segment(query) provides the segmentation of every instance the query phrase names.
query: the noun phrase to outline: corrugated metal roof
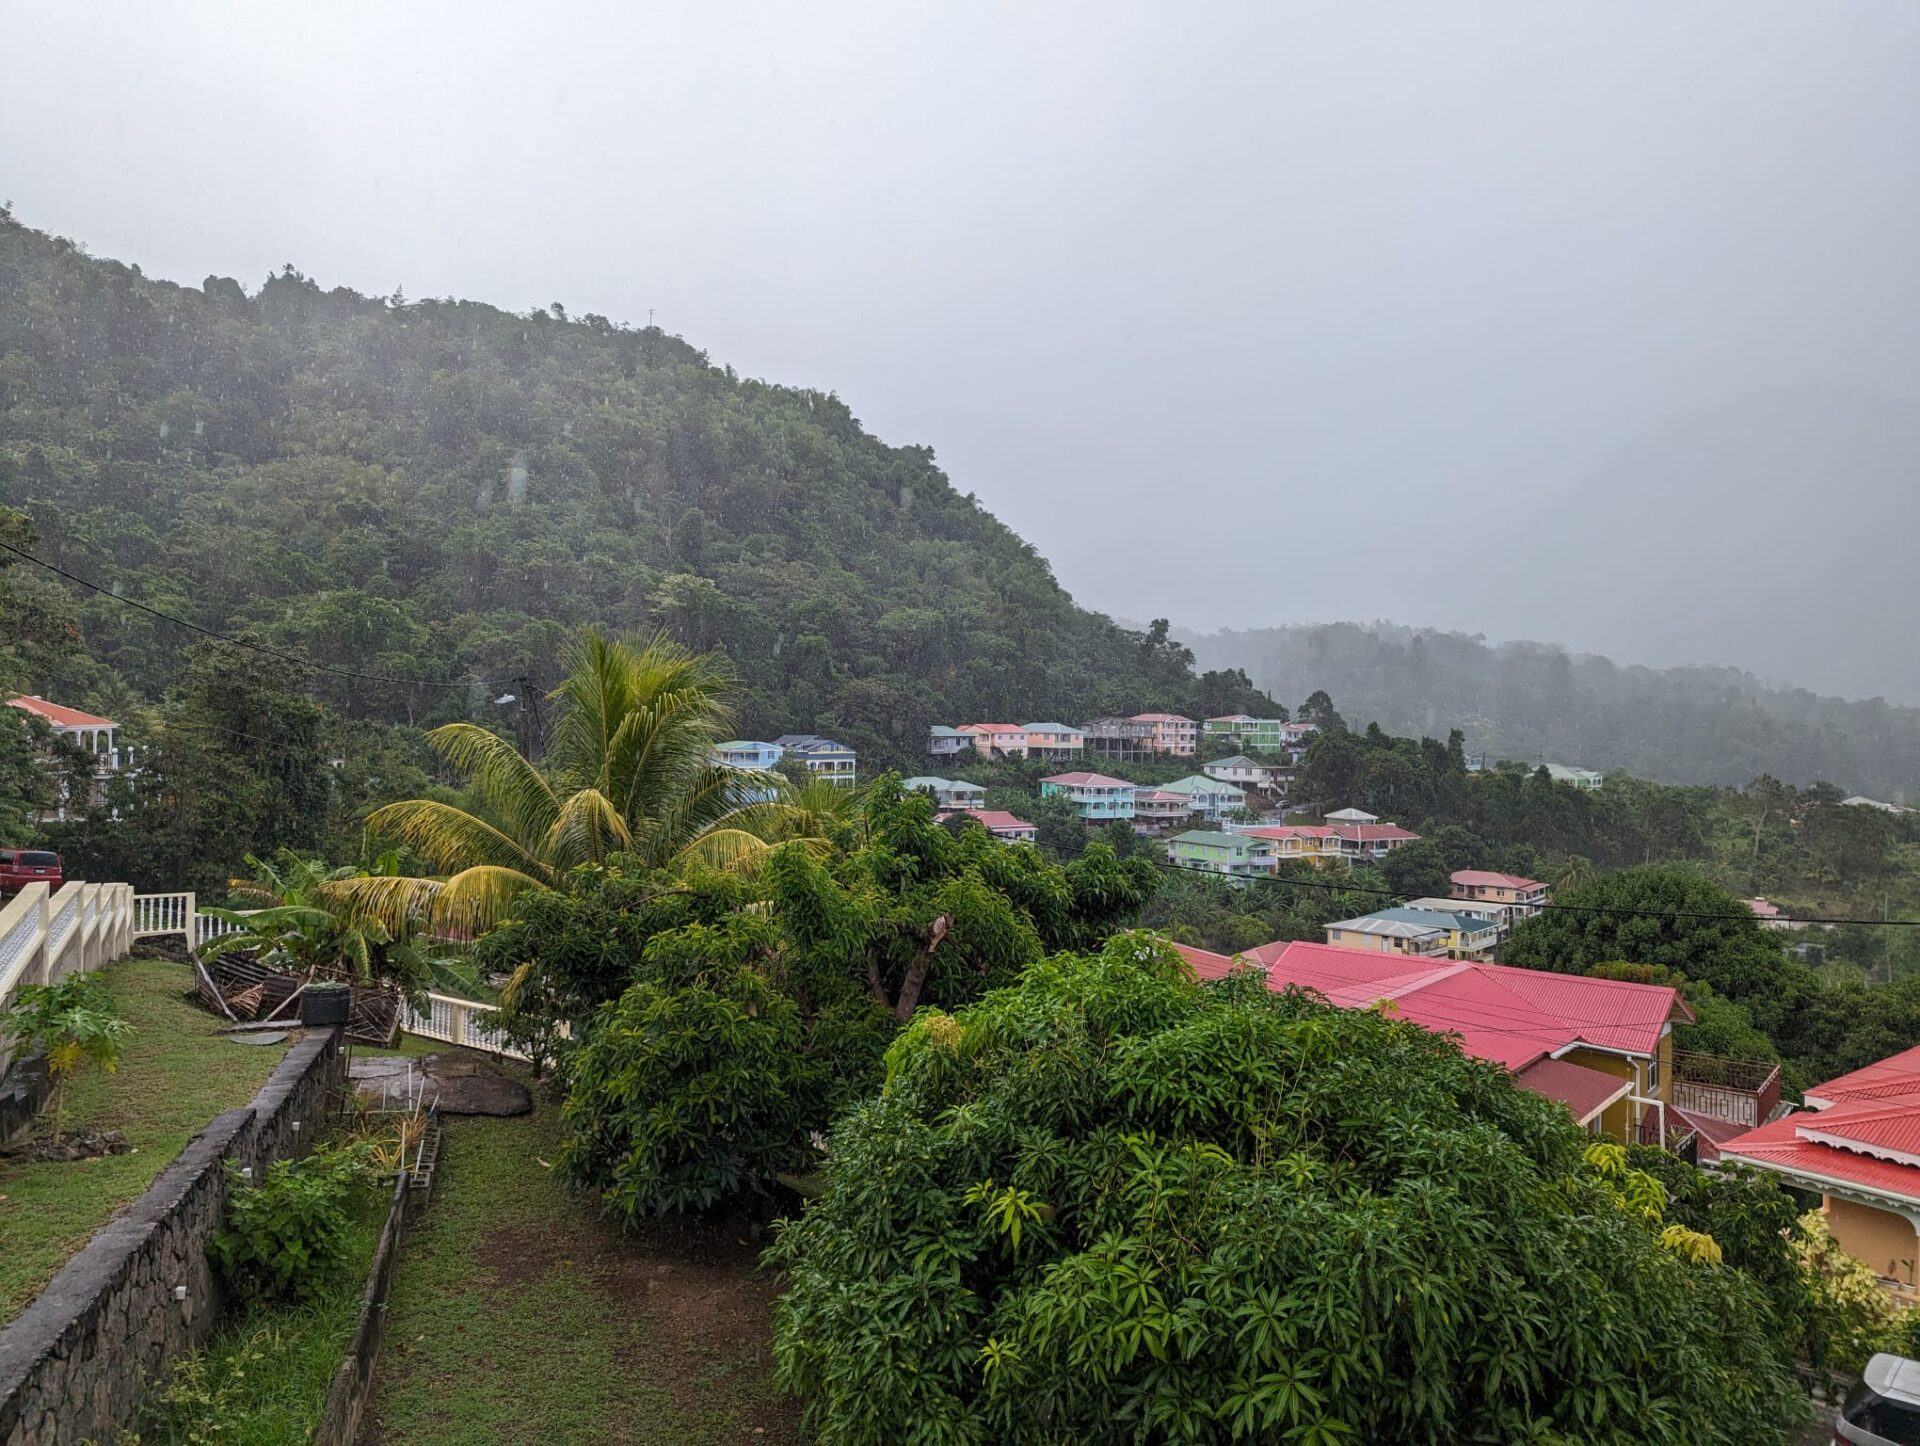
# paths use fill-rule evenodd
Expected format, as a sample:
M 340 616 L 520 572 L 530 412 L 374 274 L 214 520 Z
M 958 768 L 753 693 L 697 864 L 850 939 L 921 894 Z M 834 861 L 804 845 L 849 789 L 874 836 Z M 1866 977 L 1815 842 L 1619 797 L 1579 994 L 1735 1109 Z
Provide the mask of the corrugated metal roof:
M 1520 876 L 1484 870 L 1457 870 L 1450 875 L 1450 882 L 1464 887 L 1498 887 L 1526 891 L 1545 887 L 1541 882 Z
M 1769 1168 L 1813 1182 L 1834 1182 L 1920 1206 L 1920 1167 L 1801 1138 L 1801 1126 L 1832 1111 L 1792 1114 L 1721 1143 L 1720 1157 Z
M 1920 1046 L 1916 1046 L 1859 1069 L 1811 1087 L 1805 1091 L 1806 1102 L 1818 1108 L 1850 1099 L 1886 1099 L 1920 1093 Z
M 1539 1060 L 1520 1071 L 1515 1078 L 1518 1085 L 1564 1104 L 1573 1115 L 1577 1124 L 1585 1124 L 1609 1105 L 1631 1093 L 1633 1086 L 1631 1080 L 1561 1060 L 1548 1058 Z
M 1088 787 L 1116 787 L 1131 788 L 1135 786 L 1127 781 L 1091 772 L 1079 771 L 1042 778 L 1042 782 L 1067 786 Z

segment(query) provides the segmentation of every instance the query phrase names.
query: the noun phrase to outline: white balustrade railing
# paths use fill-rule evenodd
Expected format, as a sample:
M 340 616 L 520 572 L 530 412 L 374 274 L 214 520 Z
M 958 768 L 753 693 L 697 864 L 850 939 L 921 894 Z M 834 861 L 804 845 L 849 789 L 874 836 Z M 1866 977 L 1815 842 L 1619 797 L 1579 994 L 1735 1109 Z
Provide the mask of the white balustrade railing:
M 124 956 L 134 939 L 134 896 L 130 884 L 75 881 L 66 882 L 56 893 L 45 883 L 29 884 L 0 910 L 0 1013 L 10 1008 L 21 986 L 53 983 Z M 9 1047 L 0 1043 L 0 1074 L 12 1062 Z
M 508 1044 L 501 1031 L 483 1025 L 479 1019 L 497 1007 L 489 1003 L 429 992 L 427 1010 L 421 1013 L 403 1002 L 400 1012 L 400 1025 L 405 1032 L 470 1048 L 523 1060 L 529 1058 L 526 1053 Z
M 196 947 L 211 938 L 244 930 L 244 925 L 206 915 L 198 911 L 196 895 L 191 891 L 137 895 L 134 902 L 134 933 L 136 937 L 178 934 L 191 946 Z

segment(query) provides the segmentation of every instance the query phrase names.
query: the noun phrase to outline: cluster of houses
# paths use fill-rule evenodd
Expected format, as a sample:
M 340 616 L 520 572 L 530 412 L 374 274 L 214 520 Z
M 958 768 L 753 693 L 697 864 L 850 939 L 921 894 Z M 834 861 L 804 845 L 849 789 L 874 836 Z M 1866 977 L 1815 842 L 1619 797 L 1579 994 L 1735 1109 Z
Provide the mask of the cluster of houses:
M 854 749 L 829 738 L 814 734 L 786 734 L 770 742 L 750 740 L 731 740 L 715 745 L 715 761 L 734 768 L 765 771 L 772 770 L 784 759 L 791 758 L 802 764 L 812 778 L 850 788 L 857 783 L 857 757 Z
M 1298 764 L 1318 726 L 1239 714 L 1197 721 L 1178 714 L 1152 712 L 1122 717 L 1098 718 L 1077 727 L 1056 723 L 975 723 L 958 726 L 936 725 L 930 729 L 927 752 L 936 759 L 972 753 L 987 760 L 1012 758 L 1062 762 L 1085 756 L 1125 762 L 1156 758 L 1197 756 L 1201 740 L 1236 743 Z

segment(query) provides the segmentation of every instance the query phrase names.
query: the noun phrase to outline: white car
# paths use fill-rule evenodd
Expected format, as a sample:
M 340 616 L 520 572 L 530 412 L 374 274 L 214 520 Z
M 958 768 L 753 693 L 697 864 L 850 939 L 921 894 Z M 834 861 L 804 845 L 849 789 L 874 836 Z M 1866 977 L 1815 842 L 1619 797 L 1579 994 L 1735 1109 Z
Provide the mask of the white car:
M 1897 1355 L 1877 1354 L 1867 1364 L 1860 1382 L 1850 1391 L 1834 1424 L 1833 1446 L 1864 1443 L 1868 1446 L 1920 1446 L 1920 1363 Z

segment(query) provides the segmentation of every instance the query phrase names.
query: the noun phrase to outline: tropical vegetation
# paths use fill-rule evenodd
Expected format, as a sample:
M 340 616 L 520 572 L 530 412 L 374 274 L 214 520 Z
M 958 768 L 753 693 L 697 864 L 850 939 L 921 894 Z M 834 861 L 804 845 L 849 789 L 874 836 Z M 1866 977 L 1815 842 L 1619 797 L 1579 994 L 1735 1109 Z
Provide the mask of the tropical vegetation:
M 14 1057 L 41 1053 L 50 1087 L 46 1110 L 52 1116 L 52 1136 L 57 1143 L 61 1137 L 69 1082 L 89 1064 L 111 1075 L 136 1029 L 121 1013 L 111 992 L 96 973 L 76 973 L 56 983 L 20 985 L 0 1022 L 0 1033 L 12 1043 Z
M 775 1361 L 822 1443 L 1182 1440 L 1724 1442 L 1780 1441 L 1798 1392 L 1763 1289 L 1703 1232 L 1667 1214 L 1666 1188 L 1621 1156 L 1596 1152 L 1563 1110 L 1389 1011 L 1338 1011 L 1299 994 L 1273 995 L 1255 974 L 1198 987 L 1178 956 L 1148 935 L 1121 935 L 1096 954 L 1058 954 L 965 1009 L 922 1012 L 889 1049 L 884 1089 L 842 1116 L 833 1130 L 823 1193 L 768 1254 L 788 1285 L 776 1314 Z

